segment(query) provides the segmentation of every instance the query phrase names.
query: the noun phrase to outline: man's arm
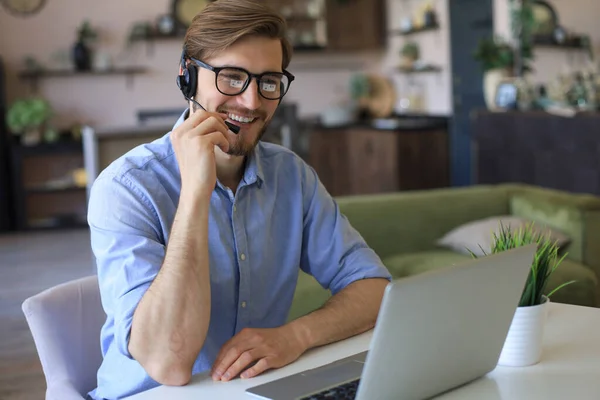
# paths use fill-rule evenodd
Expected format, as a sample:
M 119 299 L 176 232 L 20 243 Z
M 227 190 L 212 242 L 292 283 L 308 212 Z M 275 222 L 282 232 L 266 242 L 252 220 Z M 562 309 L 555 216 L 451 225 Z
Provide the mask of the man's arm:
M 216 181 L 215 146 L 227 151 L 228 143 L 223 135 L 227 128 L 220 117 L 204 112 L 196 112 L 171 132 L 171 139 L 180 170 L 182 188 L 166 251 L 162 242 L 162 227 L 158 216 L 160 205 L 150 200 L 160 195 L 161 184 L 151 172 L 132 169 L 126 175 L 118 174 L 119 178 L 101 177 L 95 183 L 90 197 L 89 218 L 94 252 L 98 261 L 98 272 L 101 291 L 108 313 L 114 320 L 116 346 L 122 354 L 139 362 L 150 377 L 161 384 L 182 385 L 190 381 L 194 363 L 205 341 L 210 321 L 211 300 L 208 241 L 208 225 L 210 200 Z
M 164 261 L 156 278 L 139 303 L 133 317 L 129 347 L 130 353 L 144 368 L 153 379 L 160 383 L 170 385 L 184 385 L 190 380 L 194 363 L 205 341 L 210 321 L 211 301 L 208 240 L 208 225 L 210 201 L 216 180 L 215 146 L 227 151 L 229 144 L 224 134 L 228 131 L 221 118 L 207 112 L 199 111 L 194 113 L 171 133 L 170 137 L 180 170 L 182 184 L 178 207 L 172 228 Z
M 184 385 L 190 380 L 193 365 L 202 347 L 206 337 L 210 320 L 211 299 L 208 252 L 208 203 L 182 200 L 176 214 L 163 264 L 155 279 L 139 303 L 134 314 L 128 350 L 156 382 L 168 385 Z
M 373 278 L 355 281 L 330 298 L 322 308 L 288 323 L 290 327 L 295 333 L 294 337 L 299 337 L 303 348 L 303 352 L 311 348 L 325 345 L 371 330 L 375 325 L 385 289 L 389 281 L 381 278 Z

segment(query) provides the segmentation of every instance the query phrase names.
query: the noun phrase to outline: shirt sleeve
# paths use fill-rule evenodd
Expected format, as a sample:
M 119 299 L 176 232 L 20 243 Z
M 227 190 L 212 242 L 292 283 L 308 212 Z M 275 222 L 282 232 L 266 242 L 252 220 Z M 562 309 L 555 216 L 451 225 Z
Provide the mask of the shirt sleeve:
M 338 205 L 326 190 L 320 181 L 315 171 L 309 166 L 305 165 L 303 196 L 304 212 L 303 243 L 301 265 L 301 269 L 315 278 L 320 284 L 334 295 L 351 283 L 360 279 L 375 278 L 382 278 L 391 280 L 391 275 L 378 256 L 368 245 L 356 229 L 352 227 L 347 218 L 341 213 Z
M 133 359 L 128 350 L 128 345 L 134 312 L 140 300 L 156 276 L 162 264 L 166 249 L 162 241 L 156 211 L 146 196 L 128 179 L 124 177 L 108 177 L 101 177 L 95 181 L 91 191 L 88 209 L 88 221 L 90 228 L 92 250 L 96 260 L 98 278 L 103 306 L 108 318 L 113 324 L 113 343 L 124 356 Z M 103 342 L 112 339 L 103 337 Z

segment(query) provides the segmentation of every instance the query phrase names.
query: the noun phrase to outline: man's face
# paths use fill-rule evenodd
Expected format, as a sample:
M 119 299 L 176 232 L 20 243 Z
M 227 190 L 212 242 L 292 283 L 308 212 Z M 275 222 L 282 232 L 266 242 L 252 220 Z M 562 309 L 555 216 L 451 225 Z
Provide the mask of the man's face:
M 230 96 L 220 93 L 215 84 L 215 73 L 205 68 L 198 68 L 198 86 L 195 100 L 201 104 L 209 111 L 215 111 L 229 114 L 228 121 L 241 127 L 238 135 L 228 132 L 226 136 L 230 144 L 229 155 L 244 156 L 250 153 L 263 135 L 278 106 L 279 100 L 267 100 L 259 94 L 256 80 L 252 79 L 248 87 L 241 94 Z M 200 60 L 214 67 L 239 67 L 255 74 L 266 72 L 282 72 L 282 53 L 281 42 L 277 39 L 258 37 L 248 37 L 241 40 L 226 50 L 209 59 Z M 192 105 L 192 111 L 196 110 L 198 106 Z

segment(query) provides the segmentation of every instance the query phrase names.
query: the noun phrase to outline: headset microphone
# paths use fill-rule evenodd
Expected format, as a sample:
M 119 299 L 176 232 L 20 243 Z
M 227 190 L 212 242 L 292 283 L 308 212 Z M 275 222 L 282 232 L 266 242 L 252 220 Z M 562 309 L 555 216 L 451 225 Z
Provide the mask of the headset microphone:
M 240 127 L 228 121 L 223 121 L 234 134 L 238 134 L 240 130 Z M 207 111 L 200 103 L 195 100 L 191 98 L 188 98 L 186 97 L 187 100 L 192 102 L 202 109 L 202 110 Z
M 193 99 L 194 94 L 195 95 L 197 83 L 197 68 L 193 65 L 185 65 L 184 51 L 181 62 L 183 71 L 183 75 L 179 75 L 177 78 L 177 84 L 181 91 L 185 99 L 192 102 L 202 109 L 202 110 L 207 111 L 201 104 Z M 223 121 L 234 134 L 238 134 L 240 130 L 240 127 L 227 121 Z

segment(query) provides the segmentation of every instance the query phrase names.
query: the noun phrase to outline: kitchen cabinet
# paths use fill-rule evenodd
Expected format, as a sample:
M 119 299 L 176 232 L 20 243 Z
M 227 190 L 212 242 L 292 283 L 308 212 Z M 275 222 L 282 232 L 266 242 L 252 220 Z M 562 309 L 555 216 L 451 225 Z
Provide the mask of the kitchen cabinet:
M 386 31 L 385 2 L 382 0 L 326 0 L 328 49 L 333 50 L 374 50 L 385 46 Z
M 385 0 L 267 0 L 266 3 L 282 14 L 286 19 L 288 26 L 288 36 L 293 46 L 296 51 L 355 51 L 380 49 L 384 47 L 386 34 L 385 21 Z
M 447 129 L 439 128 L 410 130 L 396 129 L 378 129 L 368 126 L 357 125 L 337 128 L 315 127 L 310 135 L 309 150 L 309 164 L 314 168 L 323 184 L 332 196 L 370 194 L 445 187 L 449 186 L 449 163 Z

